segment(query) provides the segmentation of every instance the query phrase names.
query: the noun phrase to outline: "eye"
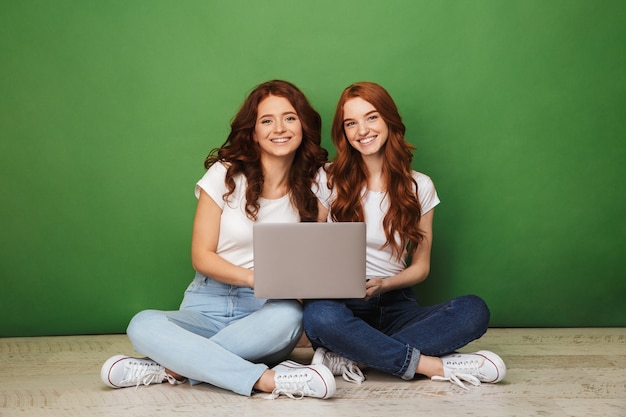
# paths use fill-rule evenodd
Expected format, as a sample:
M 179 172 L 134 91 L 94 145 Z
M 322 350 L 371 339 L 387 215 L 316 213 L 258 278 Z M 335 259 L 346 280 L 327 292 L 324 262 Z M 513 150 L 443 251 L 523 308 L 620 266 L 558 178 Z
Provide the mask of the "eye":
M 346 121 L 348 122 L 344 122 L 344 127 L 349 128 L 347 127 L 351 127 L 355 125 L 355 122 L 353 121 Z
M 285 120 L 289 122 L 292 122 L 297 120 L 297 117 L 295 116 L 287 116 Z
M 260 122 L 260 124 L 269 124 L 271 123 L 271 119 L 262 119 Z
M 372 121 L 377 120 L 379 116 L 377 115 L 379 114 L 373 114 L 368 117 L 368 120 Z

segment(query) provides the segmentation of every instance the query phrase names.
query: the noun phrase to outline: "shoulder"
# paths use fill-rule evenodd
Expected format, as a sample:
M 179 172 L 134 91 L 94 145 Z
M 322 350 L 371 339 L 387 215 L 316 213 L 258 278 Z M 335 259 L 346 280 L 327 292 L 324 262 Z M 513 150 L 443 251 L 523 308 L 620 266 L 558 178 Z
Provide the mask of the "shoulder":
M 322 182 L 326 182 L 328 177 L 327 173 L 329 166 L 330 168 L 331 163 L 326 163 L 318 169 L 316 180 L 321 183 Z
M 215 199 L 216 196 L 224 194 L 226 191 L 225 180 L 228 164 L 221 162 L 217 162 L 212 165 L 209 168 L 198 182 L 197 182 L 195 190 L 196 197 L 199 197 L 200 189 L 205 191 Z
M 218 161 L 211 165 L 207 171 L 207 173 L 211 172 L 214 175 L 221 175 L 225 176 L 227 170 L 230 165 L 230 164 L 226 162 Z
M 327 164 L 319 168 L 314 182 L 312 186 L 312 191 L 325 206 L 327 206 L 331 193 L 328 187 L 328 178 L 326 169 L 329 164 Z
M 426 213 L 440 203 L 440 200 L 436 191 L 434 183 L 431 178 L 427 175 L 417 171 L 413 171 L 412 175 L 415 180 L 417 184 L 418 189 L 417 191 L 421 206 L 422 204 L 423 213 Z
M 418 185 L 418 188 L 425 187 L 434 189 L 434 183 L 431 178 L 427 175 L 423 173 L 413 170 L 412 172 L 412 176 L 416 181 Z
M 211 165 L 206 172 L 200 181 L 218 181 L 216 180 L 224 181 L 228 168 L 230 164 L 226 162 L 219 161 Z

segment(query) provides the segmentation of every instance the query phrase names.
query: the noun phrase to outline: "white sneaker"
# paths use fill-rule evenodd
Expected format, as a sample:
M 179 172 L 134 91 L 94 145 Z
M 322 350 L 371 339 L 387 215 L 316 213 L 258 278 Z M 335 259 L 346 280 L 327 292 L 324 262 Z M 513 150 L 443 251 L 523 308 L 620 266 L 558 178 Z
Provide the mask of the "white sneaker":
M 365 377 L 356 363 L 336 353 L 329 351 L 323 347 L 319 347 L 315 351 L 311 364 L 322 364 L 329 368 L 332 373 L 337 376 L 341 375 L 346 381 L 358 384 L 361 384 L 365 379 Z
M 184 383 L 185 381 L 180 381 L 165 372 L 165 368 L 157 363 L 147 358 L 137 358 L 121 355 L 117 355 L 108 359 L 103 365 L 101 371 L 101 378 L 104 383 L 112 388 L 137 387 L 141 385 L 159 384 L 167 380 L 170 383 L 174 385 Z
M 276 372 L 288 371 L 294 368 L 299 368 L 306 365 L 303 365 L 292 360 L 286 360 L 276 365 L 272 368 L 270 368 Z
M 274 379 L 275 383 L 275 389 L 267 398 L 274 399 L 282 394 L 293 399 L 300 399 L 306 396 L 324 399 L 328 399 L 334 395 L 336 388 L 334 377 L 328 368 L 321 364 L 313 365 L 302 365 L 292 361 L 285 361 L 271 369 L 275 371 Z
M 506 367 L 503 361 L 497 354 L 486 350 L 482 350 L 477 352 L 469 354 L 461 354 L 457 353 L 441 357 L 444 368 L 444 376 L 435 376 L 431 378 L 432 380 L 449 381 L 454 383 L 464 389 L 469 389 L 461 382 L 464 381 L 476 386 L 480 385 L 481 382 L 492 383 L 496 383 L 504 379 L 506 372 Z

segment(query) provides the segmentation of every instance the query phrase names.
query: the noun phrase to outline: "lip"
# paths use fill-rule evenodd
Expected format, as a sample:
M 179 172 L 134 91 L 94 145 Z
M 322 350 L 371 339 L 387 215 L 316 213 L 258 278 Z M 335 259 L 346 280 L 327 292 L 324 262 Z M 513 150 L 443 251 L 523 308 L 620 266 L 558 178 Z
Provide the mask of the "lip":
M 369 136 L 364 138 L 358 139 L 357 142 L 362 145 L 367 145 L 374 142 L 376 140 L 377 136 L 378 135 L 372 135 L 374 136 Z
M 271 142 L 277 144 L 281 144 L 289 142 L 291 139 L 291 137 L 277 137 L 279 138 L 274 138 L 270 139 Z

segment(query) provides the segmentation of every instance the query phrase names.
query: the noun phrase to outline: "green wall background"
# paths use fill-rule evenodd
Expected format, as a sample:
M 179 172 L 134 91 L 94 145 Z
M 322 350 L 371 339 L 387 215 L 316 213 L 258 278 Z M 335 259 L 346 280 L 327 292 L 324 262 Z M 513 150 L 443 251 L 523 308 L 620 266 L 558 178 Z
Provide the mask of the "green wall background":
M 328 131 L 339 91 L 354 81 L 369 80 L 381 83 L 394 95 L 408 128 L 408 139 L 417 146 L 415 168 L 432 176 L 443 203 L 436 210 L 432 274 L 418 289 L 422 302 L 431 303 L 468 292 L 484 296 L 492 311 L 492 326 L 626 326 L 624 161 L 626 124 L 626 1 L 531 0 L 334 1 L 169 1 L 159 0 L 53 1 L 0 1 L 0 234 L 0 336 L 122 333 L 133 314 L 145 308 L 176 309 L 192 276 L 189 245 L 195 202 L 193 190 L 207 152 L 225 140 L 231 118 L 253 85 L 272 78 L 288 79 L 302 88 L 325 119 L 324 144 L 333 153 Z

